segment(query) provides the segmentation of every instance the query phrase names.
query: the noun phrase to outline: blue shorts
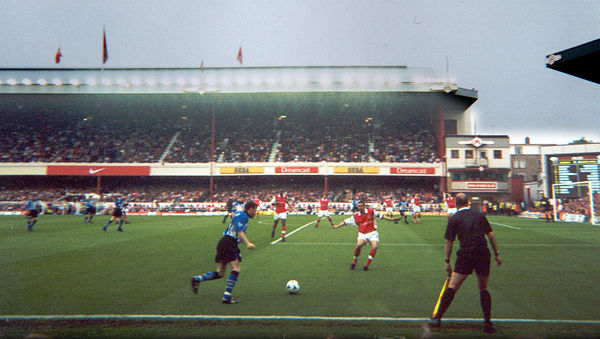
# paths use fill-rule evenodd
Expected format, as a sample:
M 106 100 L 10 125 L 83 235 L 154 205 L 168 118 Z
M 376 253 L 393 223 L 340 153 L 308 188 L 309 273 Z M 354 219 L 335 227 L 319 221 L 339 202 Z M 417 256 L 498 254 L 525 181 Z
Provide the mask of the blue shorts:
M 457 254 L 457 258 L 455 263 L 454 272 L 466 275 L 470 275 L 474 271 L 479 276 L 489 276 L 490 271 L 491 255 L 489 249 L 486 247 L 479 247 L 481 248 L 469 249 L 460 248 Z

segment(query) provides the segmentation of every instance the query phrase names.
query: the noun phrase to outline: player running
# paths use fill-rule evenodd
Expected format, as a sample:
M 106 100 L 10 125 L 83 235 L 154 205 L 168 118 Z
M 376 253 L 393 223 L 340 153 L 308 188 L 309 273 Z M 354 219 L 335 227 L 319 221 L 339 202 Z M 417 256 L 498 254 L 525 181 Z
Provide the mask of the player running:
M 444 193 L 444 196 L 447 213 L 447 219 L 448 219 L 457 212 L 457 208 L 456 206 L 455 199 L 452 195 L 448 193 Z
M 393 217 L 394 210 L 393 201 L 391 196 L 388 197 L 383 200 L 383 205 L 385 206 L 385 210 L 388 215 L 388 216 Z
M 369 243 L 371 247 L 368 258 L 363 267 L 363 271 L 367 271 L 369 266 L 373 259 L 377 251 L 379 242 L 379 237 L 375 220 L 378 217 L 392 222 L 400 219 L 391 218 L 385 215 L 381 215 L 371 208 L 366 208 L 366 205 L 364 201 L 359 201 L 357 205 L 358 211 L 348 218 L 337 225 L 332 226 L 332 228 L 336 229 L 345 225 L 358 226 L 358 237 L 356 246 L 354 250 L 353 260 L 350 266 L 351 271 L 355 268 L 359 256 L 361 252 L 362 247 Z
M 91 200 L 92 199 L 88 199 L 86 200 L 85 211 L 86 215 L 83 220 L 82 223 L 87 223 L 85 222 L 92 223 L 92 219 L 96 213 L 96 208 L 94 204 Z
M 226 284 L 226 288 L 222 300 L 222 304 L 236 304 L 239 302 L 232 298 L 232 291 L 238 279 L 241 267 L 242 256 L 238 244 L 240 240 L 244 242 L 248 249 L 254 249 L 255 245 L 249 241 L 246 235 L 249 219 L 255 217 L 257 206 L 254 201 L 250 200 L 244 204 L 244 211 L 237 211 L 234 216 L 223 233 L 223 236 L 218 243 L 215 261 L 217 264 L 217 270 L 198 276 L 191 277 L 191 288 L 193 293 L 197 295 L 198 286 L 201 282 L 213 280 L 222 278 L 225 274 L 227 263 L 232 268 Z
M 334 224 L 331 217 L 330 218 L 330 213 L 328 209 L 329 205 L 329 200 L 325 194 L 324 194 L 322 198 L 320 200 L 320 208 L 318 214 L 318 219 L 317 217 L 315 228 L 317 228 L 321 219 L 325 216 L 329 221 L 333 228 Z
M 412 219 L 414 224 L 420 224 L 421 222 L 420 217 L 421 219 L 421 206 L 420 199 L 419 195 L 414 195 L 411 201 L 412 208 L 413 210 L 413 214 Z
M 42 209 L 41 204 L 38 200 L 29 200 L 25 207 L 27 223 L 26 223 L 28 231 L 32 231 L 33 226 L 38 220 L 38 214 L 41 209 Z
M 105 233 L 106 232 L 108 227 L 114 220 L 119 219 L 119 222 L 117 231 L 122 232 L 123 232 L 122 226 L 124 222 L 122 209 L 126 203 L 124 198 L 120 197 L 116 199 L 114 208 L 113 209 L 112 215 L 111 219 L 106 222 L 102 229 Z
M 277 195 L 272 199 L 271 204 L 275 207 L 274 222 L 271 235 L 273 239 L 275 232 L 279 220 L 281 220 L 282 224 L 281 228 L 282 236 L 281 242 L 285 242 L 286 225 L 287 213 L 288 198 L 283 191 L 280 191 L 278 195 Z

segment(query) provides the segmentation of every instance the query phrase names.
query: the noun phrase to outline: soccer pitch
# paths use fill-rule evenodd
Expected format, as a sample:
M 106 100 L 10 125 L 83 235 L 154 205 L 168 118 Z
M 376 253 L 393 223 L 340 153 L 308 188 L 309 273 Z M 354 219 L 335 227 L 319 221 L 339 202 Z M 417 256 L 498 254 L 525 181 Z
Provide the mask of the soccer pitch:
M 242 303 L 235 305 L 221 305 L 226 279 L 202 283 L 196 296 L 190 291 L 189 278 L 215 269 L 215 246 L 225 227 L 220 217 L 129 217 L 131 224 L 124 225 L 125 232 L 119 233 L 113 223 L 105 234 L 101 229 L 109 216 L 96 216 L 93 224 L 82 224 L 80 216 L 42 216 L 32 232 L 26 232 L 25 217 L 0 217 L 0 314 L 2 335 L 20 337 L 33 332 L 53 336 L 153 337 L 157 336 L 250 337 L 362 337 L 393 336 L 418 337 L 423 334 L 422 325 L 431 314 L 444 279 L 443 244 L 446 217 L 424 217 L 422 224 L 407 224 L 378 220 L 381 244 L 369 271 L 361 271 L 370 247 L 364 247 L 356 270 L 349 269 L 357 234 L 357 228 L 346 226 L 333 231 L 325 218 L 315 229 L 315 216 L 289 216 L 285 244 L 270 237 L 272 217 L 262 215 L 250 221 L 247 235 L 257 248 L 251 251 L 242 244 L 242 270 L 232 295 Z M 499 330 L 498 336 L 561 336 L 598 337 L 600 333 L 600 227 L 585 224 L 543 221 L 511 217 L 490 217 L 504 264 L 500 267 L 492 266 L 489 287 L 492 298 L 492 318 Z M 436 337 L 480 335 L 481 311 L 475 277 L 470 277 L 458 292 Z M 289 295 L 284 286 L 291 279 L 299 280 L 300 294 Z M 334 216 L 334 222 L 340 222 L 345 216 Z M 456 241 L 452 261 L 459 246 Z

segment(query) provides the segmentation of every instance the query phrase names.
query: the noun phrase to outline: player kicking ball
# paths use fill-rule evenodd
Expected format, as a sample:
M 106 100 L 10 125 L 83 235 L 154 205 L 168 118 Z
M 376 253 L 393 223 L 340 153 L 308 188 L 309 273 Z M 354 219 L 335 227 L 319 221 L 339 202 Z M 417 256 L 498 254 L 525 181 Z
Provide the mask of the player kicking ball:
M 238 242 L 243 241 L 248 249 L 253 250 L 256 246 L 249 241 L 246 235 L 249 219 L 255 217 L 257 206 L 254 201 L 250 200 L 244 204 L 244 211 L 237 211 L 224 232 L 222 237 L 218 243 L 215 261 L 217 264 L 217 270 L 213 271 L 197 276 L 191 277 L 191 288 L 193 293 L 197 295 L 198 286 L 201 282 L 219 279 L 225 276 L 227 264 L 232 268 L 226 284 L 226 288 L 222 300 L 222 304 L 236 304 L 239 302 L 232 298 L 232 291 L 238 279 L 241 269 L 241 263 L 242 259 L 240 250 L 238 247 Z
M 333 225 L 332 228 L 336 229 L 345 225 L 358 226 L 358 237 L 356 246 L 354 250 L 353 260 L 349 268 L 353 271 L 356 266 L 358 258 L 361 252 L 362 247 L 368 243 L 371 247 L 367 260 L 363 267 L 363 271 L 368 271 L 369 266 L 373 259 L 377 251 L 379 242 L 379 236 L 377 231 L 376 218 L 379 218 L 391 221 L 401 220 L 398 218 L 392 218 L 385 215 L 381 215 L 371 208 L 366 208 L 366 205 L 364 201 L 360 201 L 357 205 L 358 211 L 338 225 Z

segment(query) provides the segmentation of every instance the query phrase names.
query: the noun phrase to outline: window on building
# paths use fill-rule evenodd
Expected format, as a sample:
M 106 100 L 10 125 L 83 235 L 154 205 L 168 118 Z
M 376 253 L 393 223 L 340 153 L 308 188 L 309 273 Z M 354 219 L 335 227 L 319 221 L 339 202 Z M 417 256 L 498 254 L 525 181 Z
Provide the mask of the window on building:
M 493 153 L 494 159 L 502 159 L 502 150 L 493 150 Z
M 515 149 L 515 154 L 518 155 L 522 154 L 522 146 L 516 146 Z
M 459 151 L 457 150 L 451 150 L 451 158 L 454 159 L 459 159 Z
M 468 159 L 473 159 L 473 150 L 465 150 L 465 158 Z
M 485 159 L 487 159 L 487 152 L 485 151 L 480 151 L 480 158 Z

